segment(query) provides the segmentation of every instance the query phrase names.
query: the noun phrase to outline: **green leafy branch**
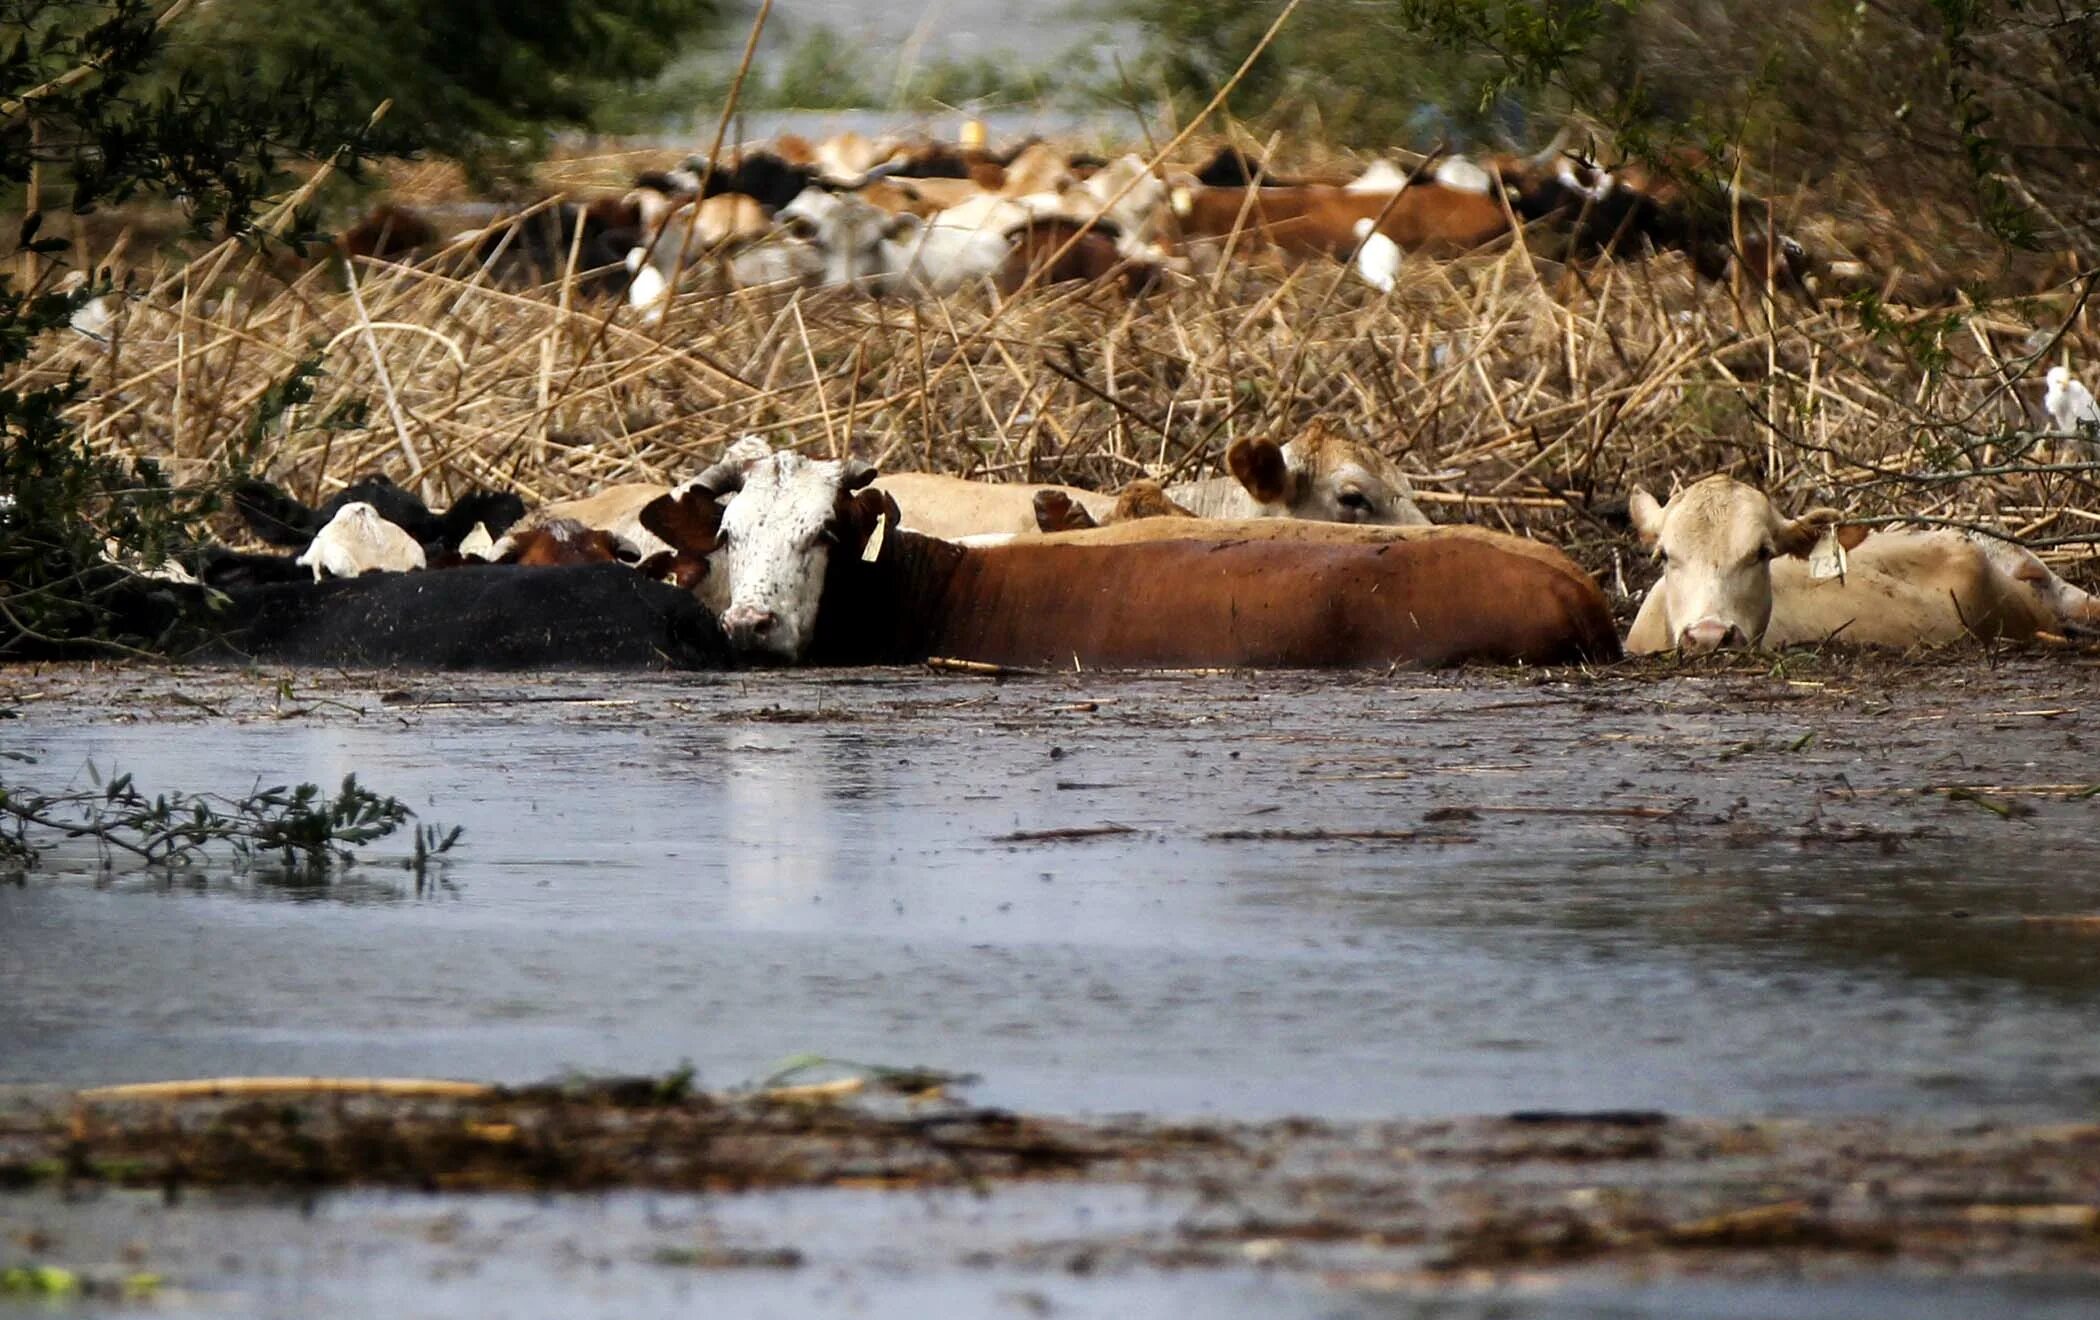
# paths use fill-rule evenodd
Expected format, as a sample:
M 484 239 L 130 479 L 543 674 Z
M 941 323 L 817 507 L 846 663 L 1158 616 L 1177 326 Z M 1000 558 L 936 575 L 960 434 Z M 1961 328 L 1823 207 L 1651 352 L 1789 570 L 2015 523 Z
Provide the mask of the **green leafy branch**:
M 288 871 L 315 878 L 354 858 L 356 849 L 412 827 L 415 847 L 411 867 L 420 873 L 457 843 L 462 829 L 412 824 L 415 813 L 396 798 L 373 793 L 348 775 L 334 796 L 309 783 L 259 788 L 243 796 L 173 793 L 148 796 L 127 772 L 104 780 L 90 765 L 94 789 L 52 794 L 0 783 L 0 868 L 22 873 L 39 864 L 53 840 L 93 840 L 106 868 L 122 853 L 149 867 L 164 868 L 198 861 L 216 845 L 229 848 L 242 865 L 273 857 Z

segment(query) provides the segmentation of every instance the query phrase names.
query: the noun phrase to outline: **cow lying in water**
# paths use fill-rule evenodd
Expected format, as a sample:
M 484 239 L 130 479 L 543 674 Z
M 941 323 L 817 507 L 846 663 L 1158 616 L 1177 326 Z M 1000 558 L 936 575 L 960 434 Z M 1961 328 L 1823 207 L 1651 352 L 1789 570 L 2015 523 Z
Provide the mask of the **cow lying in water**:
M 1314 422 L 1292 440 L 1281 444 L 1267 437 L 1236 439 L 1226 454 L 1229 476 L 1172 484 L 1161 491 L 1171 504 L 1200 517 L 1228 519 L 1288 518 L 1387 525 L 1417 525 L 1429 522 L 1414 503 L 1412 485 L 1397 464 L 1376 449 Z M 906 527 L 942 538 L 1079 529 L 1103 524 L 1130 513 L 1117 510 L 1117 497 L 1070 487 L 977 482 L 935 474 L 900 473 L 884 476 L 875 484 L 897 499 L 904 511 Z M 1045 492 L 1056 498 L 1038 503 Z
M 1972 538 L 1953 531 L 1844 533 L 1851 546 L 1842 576 L 1813 577 L 1806 558 L 1842 515 L 1822 508 L 1790 520 L 1779 515 L 1762 491 L 1718 474 L 1688 486 L 1663 506 L 1644 490 L 1634 491 L 1629 508 L 1638 533 L 1664 560 L 1663 578 L 1651 589 L 1626 639 L 1632 654 L 1828 642 L 1898 648 L 1976 638 L 2022 639 L 2100 627 L 2100 602 L 2057 576 L 2030 553 L 2012 543 Z
M 318 583 L 291 583 L 231 589 L 209 615 L 195 611 L 218 636 L 197 657 L 324 665 L 462 669 L 722 667 L 729 657 L 719 626 L 691 593 L 651 580 L 620 564 L 590 564 L 564 567 L 472 566 L 443 571 L 376 575 Z
M 737 490 L 720 515 L 709 573 L 710 592 L 727 601 L 720 620 L 733 648 L 750 658 L 835 664 L 902 663 L 938 656 L 1021 665 L 1364 667 L 1468 661 L 1551 663 L 1617 658 L 1617 638 L 1600 590 L 1556 551 L 1473 529 L 1446 535 L 1442 528 L 1361 541 L 1241 534 L 1250 524 L 1173 519 L 1180 536 L 1106 529 L 1092 542 L 1067 543 L 1057 538 L 972 548 L 898 529 L 899 509 L 864 463 L 819 461 L 783 452 L 726 473 L 715 487 L 691 485 L 678 500 L 702 518 L 719 495 Z

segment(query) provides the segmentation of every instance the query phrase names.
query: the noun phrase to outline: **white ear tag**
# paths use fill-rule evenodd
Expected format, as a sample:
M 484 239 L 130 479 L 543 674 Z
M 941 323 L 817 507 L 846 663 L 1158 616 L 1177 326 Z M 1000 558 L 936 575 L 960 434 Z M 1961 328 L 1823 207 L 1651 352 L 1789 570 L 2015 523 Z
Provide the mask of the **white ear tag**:
M 885 538 L 888 521 L 887 512 L 878 515 L 878 520 L 862 551 L 861 558 L 863 562 L 874 563 L 879 559 Z
M 1812 580 L 1843 579 L 1847 570 L 1847 559 L 1846 552 L 1837 535 L 1837 528 L 1833 526 L 1825 531 L 1813 548 L 1808 558 L 1808 571 Z

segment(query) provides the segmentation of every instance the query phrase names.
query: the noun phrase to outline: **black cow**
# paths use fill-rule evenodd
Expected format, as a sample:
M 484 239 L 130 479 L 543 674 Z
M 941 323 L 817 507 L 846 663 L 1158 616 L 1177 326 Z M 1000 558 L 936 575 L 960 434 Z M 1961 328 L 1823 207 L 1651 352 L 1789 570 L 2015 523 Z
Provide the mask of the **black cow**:
M 207 622 L 219 635 L 190 658 L 345 667 L 400 667 L 457 670 L 506 670 L 556 668 L 720 668 L 728 664 L 728 648 L 715 619 L 688 592 L 650 580 L 623 564 L 591 564 L 540 568 L 482 564 L 450 570 L 232 588 Z

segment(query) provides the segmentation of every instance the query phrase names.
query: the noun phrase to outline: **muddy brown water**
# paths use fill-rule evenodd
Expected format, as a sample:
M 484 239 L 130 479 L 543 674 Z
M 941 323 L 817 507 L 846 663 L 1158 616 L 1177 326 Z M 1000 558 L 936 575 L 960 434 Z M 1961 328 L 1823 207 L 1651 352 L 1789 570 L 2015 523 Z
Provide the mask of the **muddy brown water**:
M 1904 663 L 1827 660 L 1578 674 L 1052 676 L 999 682 L 906 672 L 514 677 L 64 669 L 0 671 L 4 780 L 55 789 L 118 765 L 147 786 L 227 790 L 352 773 L 466 835 L 434 886 L 376 859 L 321 887 L 219 867 L 167 877 L 101 869 L 77 843 L 0 900 L 0 1082 L 67 1085 L 234 1073 L 413 1074 L 528 1081 L 568 1069 L 659 1072 L 691 1059 L 705 1085 L 742 1083 L 798 1052 L 979 1073 L 971 1099 L 1047 1114 L 1368 1118 L 1625 1106 L 1713 1116 L 1898 1115 L 1942 1122 L 2090 1120 L 2100 1089 L 2100 869 L 2092 865 L 2100 678 L 2087 656 L 2019 654 Z M 340 1195 L 307 1218 L 248 1201 L 33 1203 L 86 1260 L 155 1226 L 198 1307 L 220 1313 L 394 1314 L 364 1262 L 386 1261 L 442 1314 L 447 1298 L 502 1297 L 518 1314 L 669 1313 L 704 1295 L 740 1312 L 1352 1315 L 1764 1315 L 1977 1313 L 1962 1302 L 2088 1315 L 2085 1285 L 1857 1283 L 1676 1285 L 1557 1279 L 1543 1296 L 1503 1278 L 1478 1295 L 1334 1287 L 1259 1270 L 1123 1271 L 1107 1281 L 1005 1266 L 957 1271 L 978 1228 L 1055 1237 L 1069 1215 L 1178 1215 L 1138 1193 L 1028 1189 L 982 1201 L 810 1191 L 776 1201 L 634 1196 L 558 1203 Z M 646 1226 L 661 1218 L 781 1225 L 767 1240 L 821 1248 L 801 1270 L 692 1271 L 657 1262 Z M 222 1233 L 266 1242 L 223 1271 L 203 1243 Z M 509 1244 L 467 1265 L 442 1223 Z M 638 1268 L 598 1269 L 591 1244 Z

